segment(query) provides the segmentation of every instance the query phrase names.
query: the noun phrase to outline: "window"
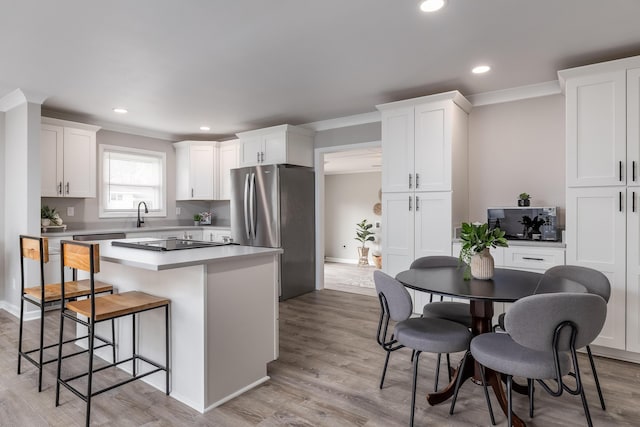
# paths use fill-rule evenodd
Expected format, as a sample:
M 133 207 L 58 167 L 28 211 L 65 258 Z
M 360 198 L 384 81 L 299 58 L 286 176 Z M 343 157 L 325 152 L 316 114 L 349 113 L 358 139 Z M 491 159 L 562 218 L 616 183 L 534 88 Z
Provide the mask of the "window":
M 149 212 L 146 216 L 166 217 L 166 153 L 117 146 L 99 145 L 100 168 L 99 175 L 100 180 L 99 189 L 99 216 L 103 218 L 114 217 L 128 217 L 137 216 L 138 204 L 143 201 L 147 204 Z

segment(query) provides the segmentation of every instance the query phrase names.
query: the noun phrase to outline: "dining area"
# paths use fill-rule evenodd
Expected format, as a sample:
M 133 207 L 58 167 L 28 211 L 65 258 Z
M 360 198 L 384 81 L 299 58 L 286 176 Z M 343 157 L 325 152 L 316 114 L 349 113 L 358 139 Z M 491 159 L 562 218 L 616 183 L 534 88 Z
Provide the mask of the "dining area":
M 558 424 L 594 425 L 591 413 L 596 411 L 604 413 L 607 409 L 597 369 L 600 359 L 595 361 L 589 346 L 601 331 L 605 321 L 610 285 L 606 276 L 599 271 L 579 266 L 555 266 L 542 273 L 496 268 L 491 278 L 482 280 L 469 276 L 466 265 L 454 257 L 433 256 L 416 259 L 409 268 L 393 277 L 377 271 L 374 278 L 379 299 L 380 313 L 377 332 L 377 342 L 386 353 L 379 388 L 384 391 L 385 374 L 390 364 L 394 364 L 391 354 L 402 349 L 410 354 L 413 378 L 404 386 L 411 395 L 411 404 L 406 408 L 408 425 L 428 425 L 430 420 L 415 416 L 415 406 L 425 395 L 416 394 L 417 384 L 422 381 L 419 360 L 422 353 L 436 355 L 436 366 L 427 367 L 435 372 L 435 382 L 425 397 L 430 407 L 447 405 L 452 422 L 465 408 L 455 407 L 461 393 L 469 393 L 468 382 L 479 389 L 473 395 L 474 400 L 482 399 L 484 420 L 477 419 L 474 425 L 550 425 L 536 423 L 535 414 L 554 412 L 554 408 L 538 402 L 544 395 L 561 398 L 562 405 L 575 405 L 570 415 L 566 410 L 558 412 Z M 421 310 L 414 308 L 408 290 L 430 295 L 430 301 Z M 506 315 L 494 316 L 494 303 L 513 303 Z M 445 370 L 439 367 L 447 355 Z M 452 296 L 456 301 L 443 301 Z M 421 316 L 411 316 L 416 312 L 422 312 Z M 403 419 L 398 424 L 407 424 Z

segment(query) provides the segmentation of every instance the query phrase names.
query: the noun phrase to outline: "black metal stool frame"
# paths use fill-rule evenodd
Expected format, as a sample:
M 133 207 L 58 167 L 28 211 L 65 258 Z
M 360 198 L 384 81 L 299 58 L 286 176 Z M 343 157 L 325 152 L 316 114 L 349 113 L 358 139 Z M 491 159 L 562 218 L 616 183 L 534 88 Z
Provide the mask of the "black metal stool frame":
M 21 375 L 21 360 L 24 358 L 38 368 L 38 392 L 42 391 L 42 369 L 44 365 L 58 361 L 56 357 L 48 360 L 43 360 L 43 354 L 45 350 L 58 346 L 60 343 L 56 343 L 44 346 L 44 325 L 45 303 L 44 253 L 44 238 L 24 235 L 20 235 L 20 255 L 21 277 L 21 298 L 19 328 L 18 359 L 17 374 Z M 23 245 L 22 243 L 24 239 L 35 240 L 39 240 L 39 246 L 40 277 L 41 297 L 40 301 L 32 299 L 25 294 L 24 261 Z M 39 347 L 34 349 L 25 351 L 22 346 L 23 340 L 24 306 L 25 301 L 40 308 L 40 324 Z M 95 348 L 98 349 L 111 345 L 113 348 L 113 359 L 115 362 L 115 327 L 112 321 L 112 341 L 96 336 L 97 339 L 104 343 Z M 66 358 L 87 352 L 87 348 L 61 357 Z M 64 344 L 87 338 L 88 335 L 67 340 L 62 343 Z M 38 360 L 33 359 L 30 355 L 39 351 Z M 73 280 L 77 279 L 75 270 L 73 273 Z M 67 300 L 74 300 L 77 298 L 70 298 Z M 49 301 L 56 302 L 59 300 Z
M 166 375 L 165 384 L 165 393 L 169 396 L 169 352 L 169 304 L 112 317 L 103 321 L 112 320 L 127 316 L 133 316 L 133 353 L 131 357 L 117 362 L 114 357 L 114 362 L 93 370 L 93 359 L 94 351 L 95 325 L 101 321 L 95 321 L 94 274 L 94 248 L 92 244 L 74 241 L 68 243 L 89 248 L 90 265 L 91 307 L 91 317 L 86 321 L 77 318 L 75 312 L 67 313 L 65 305 L 61 306 L 60 316 L 59 353 L 57 375 L 55 407 L 59 406 L 60 385 L 62 385 L 78 397 L 86 402 L 86 427 L 90 425 L 91 398 L 120 386 L 160 371 L 165 371 Z M 162 365 L 136 353 L 135 334 L 135 315 L 143 312 L 156 309 L 165 308 L 165 366 Z M 89 340 L 88 339 L 89 364 L 88 371 L 65 379 L 61 379 L 61 371 L 64 318 L 70 319 L 87 327 Z M 128 362 L 132 362 L 133 370 L 132 377 L 96 391 L 92 391 L 92 374 Z M 82 393 L 68 382 L 87 376 L 87 394 Z M 150 371 L 141 374 L 137 374 L 136 363 L 137 359 L 156 367 Z M 64 244 L 64 240 L 61 244 L 61 270 L 64 271 Z M 62 294 L 64 297 L 64 280 L 62 280 Z

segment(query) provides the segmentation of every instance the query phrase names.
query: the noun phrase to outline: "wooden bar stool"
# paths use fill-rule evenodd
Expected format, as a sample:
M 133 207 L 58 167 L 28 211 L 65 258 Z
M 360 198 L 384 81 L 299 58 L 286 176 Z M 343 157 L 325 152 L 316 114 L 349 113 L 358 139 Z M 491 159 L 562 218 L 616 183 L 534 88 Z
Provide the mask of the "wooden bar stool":
M 100 271 L 99 252 L 99 245 L 94 243 L 87 243 L 75 241 L 61 241 L 61 270 L 66 266 L 88 272 L 91 293 L 89 298 L 64 304 L 60 312 L 60 327 L 56 392 L 56 408 L 59 404 L 60 385 L 62 385 L 86 402 L 86 426 L 90 425 L 90 418 L 91 398 L 97 395 L 133 381 L 160 371 L 165 371 L 166 377 L 166 394 L 169 395 L 169 310 L 170 300 L 141 292 L 133 291 L 96 297 L 94 275 Z M 132 357 L 93 369 L 95 327 L 97 323 L 122 317 L 128 315 L 133 315 L 133 351 Z M 164 366 L 136 353 L 136 345 L 135 324 L 136 314 L 158 308 L 165 308 L 165 362 Z M 88 328 L 89 365 L 88 371 L 65 379 L 61 378 L 62 362 L 62 349 L 65 318 L 81 324 Z M 97 390 L 92 390 L 93 373 L 132 361 L 133 369 L 133 376 L 110 386 Z M 87 387 L 86 394 L 69 383 L 87 376 Z M 137 361 L 142 361 L 156 368 L 144 373 L 137 373 Z M 62 284 L 62 295 L 65 296 L 67 283 L 63 279 Z M 86 320 L 78 317 L 83 316 Z
M 57 346 L 58 342 L 44 346 L 44 313 L 46 304 L 61 301 L 62 297 L 61 283 L 45 284 L 44 266 L 49 260 L 48 238 L 44 237 L 39 237 L 20 235 L 21 293 L 17 373 L 21 374 L 21 361 L 23 357 L 38 368 L 38 392 L 42 390 L 42 366 L 58 360 L 54 358 L 45 361 L 43 354 L 45 350 Z M 23 339 L 24 307 L 25 301 L 40 308 L 40 324 L 39 347 L 31 350 L 23 351 Z M 89 280 L 77 281 L 74 273 L 74 280 L 67 283 L 66 299 L 72 299 L 88 296 L 91 292 Z M 40 286 L 25 288 L 25 258 L 39 262 Z M 113 293 L 113 286 L 100 282 L 95 282 L 95 293 Z M 113 344 L 115 336 L 115 329 L 112 322 L 112 341 L 98 337 L 103 343 L 99 347 L 113 345 L 113 356 L 115 361 L 115 348 Z M 66 343 L 82 339 L 87 337 L 78 337 L 64 342 Z M 64 356 L 69 357 L 87 351 L 87 350 Z M 30 354 L 38 352 L 38 356 L 35 360 Z

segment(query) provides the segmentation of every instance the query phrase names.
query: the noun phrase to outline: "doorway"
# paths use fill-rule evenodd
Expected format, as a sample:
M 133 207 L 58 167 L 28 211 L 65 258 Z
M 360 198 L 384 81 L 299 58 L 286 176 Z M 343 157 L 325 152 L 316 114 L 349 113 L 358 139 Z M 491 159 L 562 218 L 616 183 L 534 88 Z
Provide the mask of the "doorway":
M 316 289 L 330 289 L 376 296 L 373 281 L 374 262 L 373 255 L 380 255 L 379 243 L 381 232 L 380 199 L 381 177 L 381 145 L 380 141 L 330 147 L 315 150 L 316 196 Z M 358 247 L 362 244 L 356 240 L 356 225 L 364 219 L 374 226 L 369 230 L 374 232 L 376 241 L 366 243 L 369 253 L 369 266 L 358 266 Z

